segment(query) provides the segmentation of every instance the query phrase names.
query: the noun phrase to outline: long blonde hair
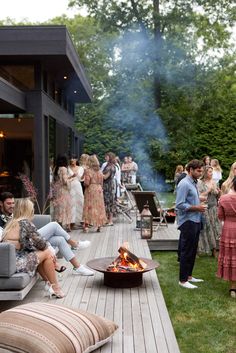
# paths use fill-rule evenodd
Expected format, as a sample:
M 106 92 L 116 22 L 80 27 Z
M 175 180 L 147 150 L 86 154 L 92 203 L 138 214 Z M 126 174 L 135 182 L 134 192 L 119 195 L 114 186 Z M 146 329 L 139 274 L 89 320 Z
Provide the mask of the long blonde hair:
M 93 155 L 89 157 L 88 164 L 89 168 L 95 171 L 98 171 L 100 169 L 100 165 L 98 159 L 96 155 Z
M 211 166 L 206 165 L 205 167 L 204 165 L 203 172 L 203 173 L 201 177 L 199 178 L 204 181 L 207 179 L 208 170 L 210 169 L 213 170 L 213 167 Z
M 34 205 L 32 201 L 28 198 L 23 198 L 19 199 L 15 199 L 15 203 L 13 217 L 11 221 L 9 221 L 4 229 L 3 236 L 3 238 L 12 230 L 17 227 L 19 220 L 23 219 L 27 219 L 30 220 L 33 218 L 34 214 Z
M 182 173 L 184 169 L 183 165 L 177 165 L 175 171 L 174 175 L 179 174 L 181 174 Z
M 79 162 L 80 166 L 87 167 L 89 159 L 89 155 L 87 154 L 82 154 L 80 157 Z
M 211 166 L 213 169 L 214 170 L 221 172 L 222 172 L 222 168 L 221 168 L 218 160 L 216 159 L 212 159 L 211 162 Z
M 231 166 L 228 178 L 225 181 L 222 185 L 221 188 L 222 194 L 227 194 L 231 188 L 232 186 L 232 182 L 234 178 L 235 174 L 234 175 L 234 170 L 236 167 L 236 162 L 234 162 Z

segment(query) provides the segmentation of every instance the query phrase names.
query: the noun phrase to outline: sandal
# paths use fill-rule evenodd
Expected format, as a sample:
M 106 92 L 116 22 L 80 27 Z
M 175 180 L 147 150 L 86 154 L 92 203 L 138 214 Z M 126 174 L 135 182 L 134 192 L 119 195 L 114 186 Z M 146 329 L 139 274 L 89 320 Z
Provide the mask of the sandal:
M 59 269 L 55 268 L 55 271 L 59 273 L 60 273 L 64 272 L 67 268 L 65 266 L 61 266 Z
M 61 299 L 61 298 L 65 297 L 65 295 L 60 288 L 61 287 L 57 287 L 55 284 L 51 284 L 51 286 L 49 288 L 48 292 L 50 299 L 54 297 L 55 298 Z M 53 288 L 54 286 L 55 288 L 55 289 Z

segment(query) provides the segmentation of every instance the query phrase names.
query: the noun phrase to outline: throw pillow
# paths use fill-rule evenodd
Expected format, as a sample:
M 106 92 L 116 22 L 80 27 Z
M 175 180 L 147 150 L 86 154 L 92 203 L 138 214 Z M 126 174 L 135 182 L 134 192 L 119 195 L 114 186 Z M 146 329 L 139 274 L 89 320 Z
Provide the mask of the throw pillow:
M 107 342 L 111 337 L 118 327 L 115 323 L 102 317 L 80 310 L 66 307 L 54 304 L 33 302 L 15 307 L 0 314 L 0 347 L 10 352 L 23 353 L 88 353 L 96 349 Z

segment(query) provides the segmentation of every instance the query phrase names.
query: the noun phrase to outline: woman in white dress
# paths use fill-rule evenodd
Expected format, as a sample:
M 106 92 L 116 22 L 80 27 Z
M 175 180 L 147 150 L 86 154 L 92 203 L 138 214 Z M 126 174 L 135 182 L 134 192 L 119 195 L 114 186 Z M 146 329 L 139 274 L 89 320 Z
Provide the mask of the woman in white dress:
M 213 179 L 216 183 L 218 187 L 219 185 L 219 183 L 222 178 L 222 170 L 220 166 L 219 161 L 216 159 L 212 159 L 211 162 L 211 166 L 213 169 Z
M 83 167 L 78 165 L 78 161 L 77 157 L 73 155 L 70 160 L 68 171 L 69 175 L 74 175 L 73 181 L 71 183 L 70 193 L 71 195 L 71 211 L 72 215 L 71 222 L 71 227 L 82 222 L 82 218 L 84 199 L 83 191 L 82 189 L 81 182 L 83 179 L 84 173 L 84 169 Z

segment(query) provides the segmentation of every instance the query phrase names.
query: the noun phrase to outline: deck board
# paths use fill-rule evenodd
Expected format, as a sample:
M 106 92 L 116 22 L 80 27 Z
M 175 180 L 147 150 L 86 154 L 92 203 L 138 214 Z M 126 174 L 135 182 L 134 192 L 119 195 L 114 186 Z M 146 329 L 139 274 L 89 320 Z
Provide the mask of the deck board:
M 152 239 L 148 240 L 148 244 L 151 251 L 160 250 L 177 250 L 178 248 L 178 243 L 180 231 L 177 228 L 177 224 L 175 223 L 168 223 L 168 226 L 159 226 L 158 229 L 153 232 L 153 236 Z
M 143 284 L 139 287 L 128 289 L 116 289 L 107 287 L 103 285 L 103 274 L 96 272 L 94 277 L 87 277 L 77 276 L 72 274 L 72 267 L 61 258 L 60 263 L 67 266 L 67 270 L 62 275 L 60 282 L 63 290 L 66 294 L 65 298 L 61 299 L 50 299 L 44 296 L 43 283 L 40 279 L 23 301 L 0 302 L 0 309 L 1 311 L 20 304 L 35 301 L 42 301 L 59 304 L 81 309 L 104 316 L 114 321 L 118 324 L 119 328 L 117 332 L 114 336 L 111 342 L 93 352 L 98 353 L 180 353 L 173 329 L 161 290 L 156 272 L 153 270 L 143 275 Z M 152 258 L 147 241 L 140 238 L 140 232 L 135 230 L 135 221 L 131 224 L 127 222 L 124 218 L 120 217 L 113 227 L 104 227 L 100 234 L 91 229 L 88 234 L 81 233 L 81 230 L 71 232 L 74 239 L 86 239 L 91 240 L 91 246 L 85 250 L 76 251 L 76 255 L 81 263 L 85 263 L 89 260 L 96 258 L 103 257 L 112 256 L 116 257 L 118 254 L 117 250 L 126 240 L 129 244 L 130 250 L 140 257 Z M 176 226 L 170 233 L 171 227 L 161 227 L 154 233 L 154 241 L 167 232 L 169 237 L 177 236 Z

